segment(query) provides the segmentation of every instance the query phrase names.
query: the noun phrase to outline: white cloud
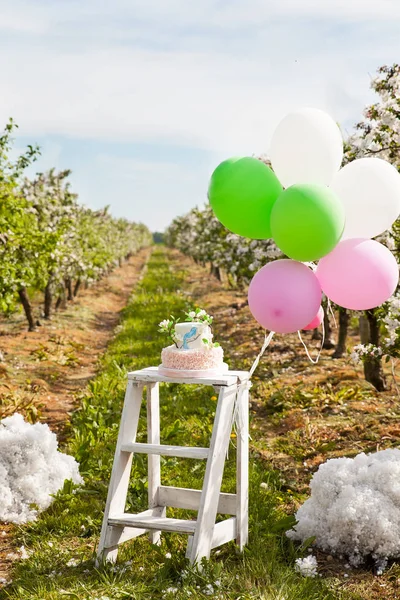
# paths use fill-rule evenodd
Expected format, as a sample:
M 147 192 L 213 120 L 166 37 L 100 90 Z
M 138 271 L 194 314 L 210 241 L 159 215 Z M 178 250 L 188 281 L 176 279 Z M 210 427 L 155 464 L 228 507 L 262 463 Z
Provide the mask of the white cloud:
M 270 135 L 278 119 L 291 108 L 306 104 L 328 110 L 337 120 L 347 122 L 359 115 L 368 87 L 367 69 L 373 70 L 386 55 L 382 48 L 371 43 L 356 49 L 356 32 L 346 39 L 336 38 L 340 31 L 329 30 L 342 19 L 387 19 L 389 8 L 391 22 L 400 17 L 400 3 L 387 0 L 382 2 L 297 0 L 258 0 L 224 3 L 208 0 L 200 2 L 148 0 L 118 0 L 112 3 L 89 0 L 85 2 L 75 0 L 33 4 L 17 0 L 11 5 L 1 0 L 2 27 L 19 28 L 27 34 L 3 39 L 0 43 L 8 52 L 0 52 L 0 120 L 11 115 L 19 122 L 24 133 L 32 135 L 57 134 L 80 138 L 171 143 L 235 153 L 266 150 Z M 317 18 L 327 18 L 323 24 Z
M 140 184 L 148 179 L 149 174 L 153 176 L 155 173 L 165 181 L 175 181 L 179 178 L 180 181 L 193 181 L 192 172 L 173 162 L 161 161 L 152 161 L 138 160 L 130 158 L 123 158 L 108 154 L 99 154 L 96 158 L 100 168 L 104 168 L 112 170 L 114 176 Z
M 45 142 L 45 156 L 37 168 L 46 168 L 51 161 L 59 161 L 63 136 L 76 140 L 77 152 L 80 139 L 98 140 L 99 151 L 87 161 L 96 163 L 98 171 L 89 173 L 100 181 L 97 188 L 104 204 L 105 188 L 118 210 L 125 210 L 112 188 L 122 190 L 124 199 L 134 183 L 153 212 L 156 200 L 166 223 L 180 207 L 188 208 L 203 197 L 211 165 L 228 155 L 267 151 L 271 133 L 281 117 L 295 106 L 308 105 L 324 109 L 348 129 L 361 115 L 362 108 L 369 99 L 369 75 L 382 63 L 395 61 L 398 56 L 398 23 L 400 19 L 400 1 L 389 0 L 233 0 L 229 2 L 176 0 L 116 0 L 109 2 L 96 0 L 12 1 L 0 0 L 0 123 L 13 116 L 20 125 L 20 133 L 31 138 L 57 137 L 57 142 Z M 204 149 L 209 152 L 210 165 L 188 171 L 179 161 L 126 161 L 101 151 L 103 141 L 170 145 Z M 75 176 L 85 200 L 92 203 L 94 184 L 90 183 L 85 162 Z
M 51 2 L 40 0 L 33 3 L 27 0 L 13 0 L 12 4 L 6 0 L 0 0 L 0 28 L 25 29 L 29 22 L 42 23 L 41 29 L 63 25 L 67 29 L 79 25 L 90 28 L 105 20 L 110 23 L 119 20 L 121 26 L 125 21 L 131 30 L 138 30 L 148 26 L 156 27 L 161 30 L 170 30 L 189 26 L 224 29 L 249 25 L 265 25 L 276 19 L 315 19 L 328 18 L 340 22 L 348 21 L 361 23 L 370 20 L 400 20 L 400 3 L 396 0 L 313 0 L 230 0 L 230 2 L 220 2 L 216 0 L 203 0 L 199 2 L 192 0 L 117 0 L 111 2 L 95 0 L 59 0 Z M 37 29 L 32 26 L 28 29 Z
M 234 152 L 263 151 L 277 118 L 294 106 L 308 104 L 331 110 L 337 120 L 349 117 L 347 106 L 334 106 L 333 87 L 340 88 L 343 77 L 349 80 L 348 94 L 358 96 L 360 88 L 366 91 L 369 79 L 360 72 L 353 78 L 344 61 L 330 56 L 321 64 L 314 59 L 296 63 L 287 57 L 281 58 L 282 71 L 278 72 L 274 66 L 247 59 L 209 53 L 171 52 L 148 52 L 143 50 L 114 48 L 108 51 L 76 53 L 62 52 L 51 53 L 41 48 L 32 48 L 29 57 L 17 53 L 11 63 L 0 56 L 0 67 L 6 86 L 0 82 L 1 107 L 0 117 L 3 121 L 12 114 L 25 134 L 33 135 L 60 134 L 70 137 L 133 141 L 156 140 L 160 143 L 171 143 Z

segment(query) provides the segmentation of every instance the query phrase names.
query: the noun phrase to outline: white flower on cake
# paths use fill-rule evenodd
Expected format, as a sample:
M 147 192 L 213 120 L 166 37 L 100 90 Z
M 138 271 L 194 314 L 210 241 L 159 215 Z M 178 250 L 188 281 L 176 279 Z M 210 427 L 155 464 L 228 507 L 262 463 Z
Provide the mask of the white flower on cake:
M 164 320 L 159 323 L 159 327 L 162 328 L 167 328 L 169 326 L 170 322 L 170 321 L 166 319 Z
M 209 325 L 211 325 L 213 318 L 203 309 L 196 308 L 194 311 L 189 311 L 185 313 L 186 317 L 185 321 L 188 322 L 196 322 L 205 323 Z
M 212 341 L 213 337 L 213 335 L 210 329 L 208 328 L 207 329 L 203 334 L 202 340 L 205 344 L 209 345 Z

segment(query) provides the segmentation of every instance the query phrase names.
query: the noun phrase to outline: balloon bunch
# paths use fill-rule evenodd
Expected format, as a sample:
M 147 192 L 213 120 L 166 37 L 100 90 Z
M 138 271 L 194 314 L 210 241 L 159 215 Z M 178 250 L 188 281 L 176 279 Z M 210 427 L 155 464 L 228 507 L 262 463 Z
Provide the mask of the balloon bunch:
M 365 158 L 354 161 L 341 168 L 343 157 L 343 142 L 339 128 L 330 116 L 318 109 L 300 109 L 288 115 L 282 120 L 273 134 L 270 151 L 272 169 L 260 160 L 250 157 L 234 158 L 221 162 L 212 175 L 208 193 L 211 206 L 222 224 L 236 234 L 255 239 L 273 238 L 276 244 L 287 257 L 267 264 L 256 273 L 249 286 L 249 307 L 254 317 L 264 328 L 280 333 L 289 333 L 318 326 L 324 317 L 321 305 L 322 292 L 336 304 L 348 309 L 365 310 L 379 306 L 393 294 L 398 283 L 399 273 L 396 259 L 386 247 L 372 239 L 390 228 L 400 213 L 400 175 L 392 165 L 378 158 Z

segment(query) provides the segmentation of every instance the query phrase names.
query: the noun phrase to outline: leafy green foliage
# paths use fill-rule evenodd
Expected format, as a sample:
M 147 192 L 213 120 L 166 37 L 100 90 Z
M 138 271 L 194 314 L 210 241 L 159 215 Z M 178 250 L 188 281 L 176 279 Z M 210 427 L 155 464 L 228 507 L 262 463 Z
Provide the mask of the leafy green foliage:
M 92 282 L 97 280 L 124 259 L 152 241 L 151 234 L 144 225 L 131 223 L 124 219 L 114 219 L 108 212 L 107 208 L 95 212 L 78 204 L 78 196 L 71 191 L 68 179 L 70 171 L 39 173 L 33 181 L 22 177 L 24 169 L 38 157 L 38 147 L 28 146 L 27 151 L 13 162 L 8 158 L 12 145 L 12 133 L 16 126 L 11 120 L 0 137 L 0 311 L 7 313 L 14 310 L 20 289 L 44 291 L 47 285 L 54 292 L 63 287 L 65 279 Z

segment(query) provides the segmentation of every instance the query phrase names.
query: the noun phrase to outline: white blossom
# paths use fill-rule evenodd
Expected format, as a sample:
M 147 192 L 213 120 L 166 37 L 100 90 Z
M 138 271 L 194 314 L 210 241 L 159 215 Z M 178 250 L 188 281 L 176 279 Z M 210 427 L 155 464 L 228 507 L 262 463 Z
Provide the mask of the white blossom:
M 164 320 L 159 323 L 159 327 L 162 328 L 168 328 L 168 327 L 170 324 L 170 320 L 166 319 Z
M 272 240 L 252 240 L 230 232 L 220 223 L 213 213 L 211 206 L 207 205 L 203 210 L 196 208 L 187 214 L 174 220 L 166 232 L 166 242 L 192 257 L 201 264 L 211 264 L 229 273 L 233 283 L 243 285 L 248 284 L 256 271 L 268 262 L 277 258 L 283 256 Z
M 313 577 L 317 576 L 317 559 L 313 555 L 309 555 L 304 558 L 300 558 L 296 559 L 295 564 L 295 570 L 305 577 Z

